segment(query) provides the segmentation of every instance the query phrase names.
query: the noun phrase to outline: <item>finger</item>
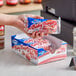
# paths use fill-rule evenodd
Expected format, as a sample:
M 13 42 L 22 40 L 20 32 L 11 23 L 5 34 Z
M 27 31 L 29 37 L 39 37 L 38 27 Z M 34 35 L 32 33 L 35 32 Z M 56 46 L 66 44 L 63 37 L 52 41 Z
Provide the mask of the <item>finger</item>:
M 47 36 L 48 36 L 48 33 L 43 34 Z
M 40 36 L 40 32 L 37 32 L 36 34 L 36 38 L 39 38 Z
M 40 32 L 40 37 L 43 37 L 44 35 L 43 31 L 41 34 Z
M 30 38 L 32 34 L 27 32 L 29 30 L 27 28 L 23 28 L 22 31 L 28 35 Z
M 19 18 L 21 20 L 24 22 L 25 22 L 25 15 L 20 15 Z
M 25 26 L 24 28 L 24 24 L 21 20 L 17 20 L 19 21 L 17 22 L 15 27 L 19 29 L 24 32 L 25 30 L 24 31 Z
M 34 31 L 31 36 L 33 38 L 35 38 L 36 37 L 36 33 Z
M 26 33 L 30 38 L 32 34 Z
M 22 28 L 24 28 L 24 22 L 20 20 L 18 20 L 16 24 L 17 24 L 17 27 Z

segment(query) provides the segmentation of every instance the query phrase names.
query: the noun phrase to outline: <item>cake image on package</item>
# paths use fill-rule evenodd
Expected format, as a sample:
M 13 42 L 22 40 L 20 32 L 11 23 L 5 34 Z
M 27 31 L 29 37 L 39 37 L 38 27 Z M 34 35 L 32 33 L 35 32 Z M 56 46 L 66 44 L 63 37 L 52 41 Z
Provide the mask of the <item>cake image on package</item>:
M 12 41 L 12 47 L 13 51 L 20 55 L 26 59 L 27 59 L 31 62 L 35 64 L 41 64 L 50 62 L 59 60 L 64 59 L 67 57 L 67 43 L 61 40 L 56 38 L 56 37 L 51 36 L 47 36 L 40 38 L 34 39 L 30 37 L 29 37 L 25 34 L 21 34 L 19 35 L 13 35 L 11 39 Z
M 60 34 L 61 24 L 61 18 L 59 16 L 59 19 L 37 19 L 29 17 L 27 17 L 26 16 L 25 21 L 29 21 L 25 24 L 25 29 L 28 33 L 37 32 L 44 32 L 44 34 L 48 33 L 53 34 Z

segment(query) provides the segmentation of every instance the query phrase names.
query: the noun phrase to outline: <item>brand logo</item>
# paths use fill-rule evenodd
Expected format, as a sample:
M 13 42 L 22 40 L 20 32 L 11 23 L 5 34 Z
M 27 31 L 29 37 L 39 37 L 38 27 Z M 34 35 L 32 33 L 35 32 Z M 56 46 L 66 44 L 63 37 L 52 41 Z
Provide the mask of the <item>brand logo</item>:
M 16 46 L 18 42 L 17 41 L 17 40 L 13 40 L 13 42 Z
M 39 49 L 38 52 L 38 56 L 40 56 L 47 52 L 47 51 L 43 49 Z
M 40 55 L 42 55 L 46 52 L 42 51 L 38 54 Z
M 0 31 L 4 31 L 4 25 L 0 25 Z
M 32 21 L 33 24 L 36 24 L 42 21 L 36 20 Z

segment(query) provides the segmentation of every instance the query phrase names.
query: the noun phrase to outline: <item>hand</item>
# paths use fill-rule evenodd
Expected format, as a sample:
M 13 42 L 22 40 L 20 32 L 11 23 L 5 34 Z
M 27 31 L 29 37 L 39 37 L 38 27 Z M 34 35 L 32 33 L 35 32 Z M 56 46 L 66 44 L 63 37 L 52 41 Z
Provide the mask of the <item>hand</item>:
M 30 34 L 26 32 L 29 36 L 34 38 L 43 37 L 44 36 L 44 32 L 34 32 L 31 34 Z M 26 14 L 25 17 L 30 17 L 38 19 L 45 19 L 42 17 L 30 14 Z M 26 25 L 28 22 L 29 21 L 26 21 Z
M 11 21 L 11 25 L 21 30 L 27 34 L 29 36 L 35 38 L 44 36 L 44 35 L 43 31 L 42 33 L 40 32 L 33 32 L 32 34 L 26 33 L 28 32 L 24 30 L 25 26 L 24 27 L 25 23 L 25 16 L 27 17 L 31 17 L 39 19 L 43 19 L 43 17 L 33 15 L 27 14 L 26 15 L 13 16 Z

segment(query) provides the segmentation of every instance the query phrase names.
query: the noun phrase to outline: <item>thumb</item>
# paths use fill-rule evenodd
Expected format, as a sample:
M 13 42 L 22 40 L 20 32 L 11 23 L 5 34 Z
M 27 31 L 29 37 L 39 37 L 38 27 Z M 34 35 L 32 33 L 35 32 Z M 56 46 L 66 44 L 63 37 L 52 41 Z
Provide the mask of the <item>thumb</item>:
M 24 22 L 25 22 L 25 15 L 19 15 L 19 19 Z
M 24 27 L 24 22 L 20 20 L 18 20 L 16 24 L 17 24 L 16 27 L 23 31 Z

